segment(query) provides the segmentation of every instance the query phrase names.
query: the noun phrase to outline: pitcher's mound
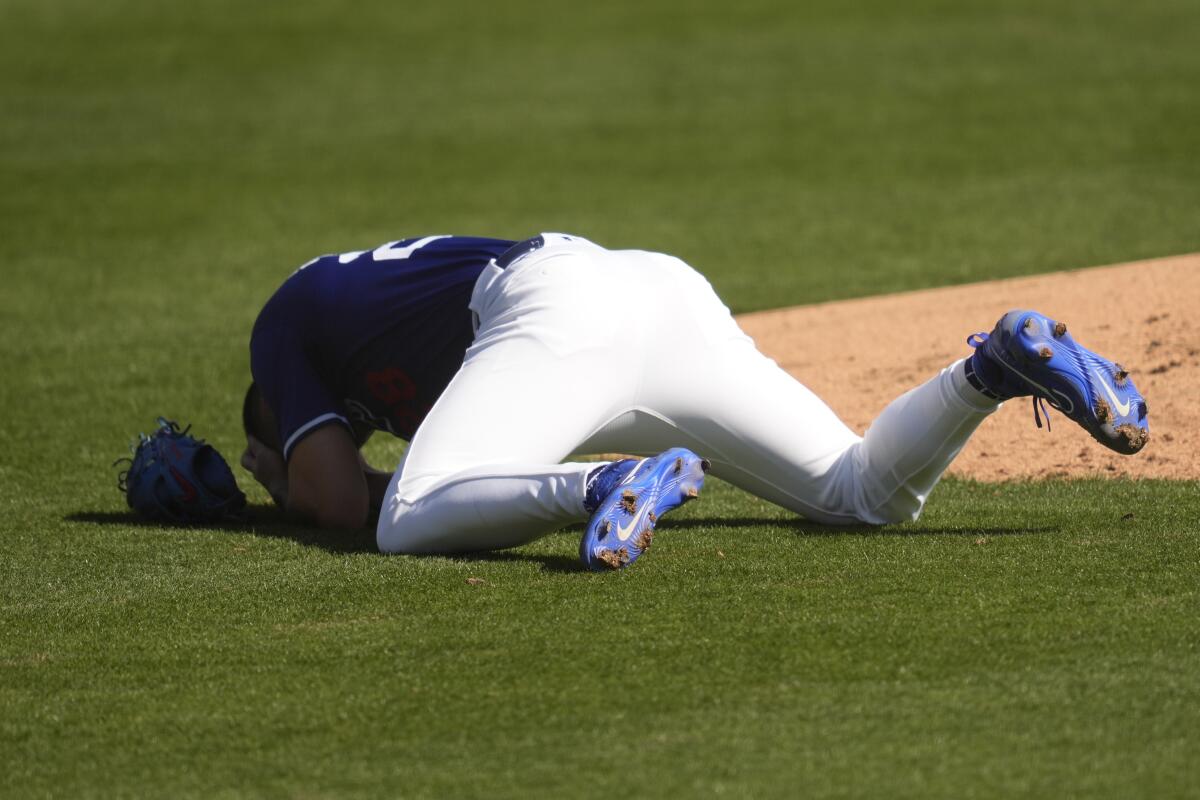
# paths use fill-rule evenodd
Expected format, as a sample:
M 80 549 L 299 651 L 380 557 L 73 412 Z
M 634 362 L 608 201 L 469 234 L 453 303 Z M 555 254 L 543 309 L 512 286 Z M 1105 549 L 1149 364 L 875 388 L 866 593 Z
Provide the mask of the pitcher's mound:
M 853 428 L 861 432 L 889 401 L 971 351 L 964 341 L 971 332 L 990 331 L 999 316 L 1011 308 L 1033 308 L 1066 323 L 1077 341 L 1127 368 L 1148 403 L 1151 439 L 1139 455 L 1121 456 L 1106 449 L 1067 418 L 1051 410 L 1052 431 L 1035 427 L 1029 399 L 1012 399 L 981 426 L 951 468 L 949 473 L 988 481 L 1026 477 L 1106 475 L 1200 479 L 1200 425 L 1197 417 L 1200 377 L 1200 253 L 1126 264 L 740 315 L 739 323 L 765 353 L 823 398 Z

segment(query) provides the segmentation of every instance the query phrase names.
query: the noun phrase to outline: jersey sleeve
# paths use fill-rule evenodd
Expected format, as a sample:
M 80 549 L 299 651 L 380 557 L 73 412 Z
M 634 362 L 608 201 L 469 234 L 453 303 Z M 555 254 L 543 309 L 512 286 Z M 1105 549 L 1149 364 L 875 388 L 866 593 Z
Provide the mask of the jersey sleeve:
M 335 397 L 321 380 L 301 342 L 289 326 L 257 325 L 251 339 L 251 369 L 253 377 L 277 419 L 285 459 L 289 458 L 296 444 L 313 431 L 327 424 L 340 423 L 353 433 L 344 405 Z

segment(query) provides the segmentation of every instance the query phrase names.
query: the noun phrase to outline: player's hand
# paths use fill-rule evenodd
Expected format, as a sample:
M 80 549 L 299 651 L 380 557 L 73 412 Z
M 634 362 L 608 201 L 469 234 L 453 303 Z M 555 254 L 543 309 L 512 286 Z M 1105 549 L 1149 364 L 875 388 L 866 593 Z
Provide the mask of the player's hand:
M 283 508 L 287 508 L 288 488 L 288 477 L 287 466 L 282 454 L 272 449 L 253 436 L 248 435 L 246 449 L 241 456 L 240 463 L 266 489 L 277 504 Z

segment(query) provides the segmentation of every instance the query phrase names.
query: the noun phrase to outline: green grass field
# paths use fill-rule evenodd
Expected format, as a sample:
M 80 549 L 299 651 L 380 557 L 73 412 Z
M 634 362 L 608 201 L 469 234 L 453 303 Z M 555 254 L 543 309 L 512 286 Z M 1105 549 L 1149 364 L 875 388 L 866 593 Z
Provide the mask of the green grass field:
M 737 311 L 1200 250 L 1200 13 L 1193 2 L 741 2 L 736 4 L 452 2 L 411 9 L 388 3 L 86 3 L 73 0 L 0 0 L 0 508 L 0 796 L 371 796 L 1190 797 L 1200 779 L 1200 483 L 1190 482 L 943 483 L 918 524 L 840 532 L 808 525 L 720 483 L 665 523 L 652 555 L 627 572 L 596 576 L 577 570 L 573 531 L 512 552 L 467 559 L 379 557 L 369 539 L 320 535 L 281 524 L 256 486 L 254 525 L 191 531 L 141 524 L 127 513 L 110 464 L 160 412 L 190 422 L 232 459 L 238 452 L 249 324 L 275 285 L 307 258 L 409 235 L 450 232 L 520 238 L 540 230 L 572 230 L 604 244 L 665 249 L 697 265 Z M 374 456 L 395 460 L 400 445 L 372 441 Z

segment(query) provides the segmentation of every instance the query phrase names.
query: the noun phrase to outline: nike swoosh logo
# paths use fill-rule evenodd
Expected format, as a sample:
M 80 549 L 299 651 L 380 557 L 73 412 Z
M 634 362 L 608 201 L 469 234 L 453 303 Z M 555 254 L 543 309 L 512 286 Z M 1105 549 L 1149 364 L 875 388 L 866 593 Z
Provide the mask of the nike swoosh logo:
M 623 542 L 627 541 L 633 534 L 636 527 L 637 527 L 636 523 L 639 515 L 635 514 L 628 526 L 617 525 L 617 536 L 620 541 Z
M 624 542 L 628 540 L 633 534 L 636 527 L 636 523 L 641 514 L 634 512 L 628 526 L 617 525 L 617 534 L 619 541 Z M 649 459 L 641 459 L 618 486 L 626 486 L 632 482 L 637 477 L 644 467 L 649 461 Z
M 1131 402 L 1121 403 L 1116 396 L 1109 384 L 1104 378 L 1099 371 L 1094 369 L 1093 371 L 1114 407 L 1120 416 L 1124 416 L 1128 415 L 1131 409 Z
M 1000 364 L 1040 390 L 1045 398 L 1055 407 L 1069 416 L 1074 410 L 1073 401 L 1061 392 L 1050 389 L 1033 380 L 1029 376 L 1015 368 L 1001 359 L 997 358 L 993 361 Z M 1054 398 L 1059 398 L 1058 403 Z

